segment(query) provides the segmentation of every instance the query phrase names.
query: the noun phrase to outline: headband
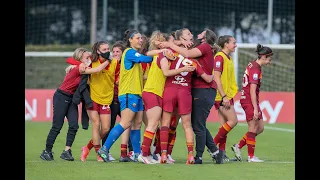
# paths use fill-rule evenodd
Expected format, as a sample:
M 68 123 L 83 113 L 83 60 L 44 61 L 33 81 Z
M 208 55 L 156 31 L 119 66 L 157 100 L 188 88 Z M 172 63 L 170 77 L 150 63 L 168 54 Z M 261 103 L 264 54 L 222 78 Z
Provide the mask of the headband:
M 129 38 L 132 38 L 135 34 L 139 33 L 135 31 L 135 32 L 132 33 Z
M 262 54 L 260 55 L 270 56 L 268 55 L 273 55 L 273 52 L 266 54 Z

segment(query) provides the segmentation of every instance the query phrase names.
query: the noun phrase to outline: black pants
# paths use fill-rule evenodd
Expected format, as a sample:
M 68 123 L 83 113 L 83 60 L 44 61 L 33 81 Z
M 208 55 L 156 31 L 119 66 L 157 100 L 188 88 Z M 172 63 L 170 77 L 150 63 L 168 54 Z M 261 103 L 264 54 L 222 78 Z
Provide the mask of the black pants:
M 68 130 L 66 140 L 66 146 L 70 146 L 71 147 L 74 141 L 77 132 L 79 127 L 78 122 L 78 107 L 76 104 L 72 103 L 72 95 L 65 93 L 60 90 L 58 90 L 54 93 L 53 100 L 53 117 L 52 126 L 47 137 L 46 144 L 46 149 L 47 151 L 51 151 L 55 142 L 56 138 L 60 132 L 63 126 L 65 117 L 67 117 L 69 127 Z
M 102 145 L 104 144 L 109 134 L 109 133 L 114 126 L 116 121 L 117 116 L 121 117 L 120 104 L 120 103 L 116 101 L 112 101 L 111 106 L 110 104 L 111 116 L 111 123 L 109 132 L 105 135 L 106 136 L 102 138 Z M 129 151 L 133 151 L 133 148 L 131 142 L 129 137 L 129 140 L 128 145 Z
M 210 132 L 207 128 L 206 125 L 206 121 L 209 115 L 210 111 L 214 104 L 214 102 L 216 95 L 216 90 L 212 88 L 193 88 L 192 91 L 192 95 L 193 99 L 192 104 L 192 110 L 191 117 L 192 127 L 194 132 L 196 136 L 196 156 L 201 158 L 205 148 L 206 145 L 212 152 L 216 145 L 213 140 L 212 136 Z

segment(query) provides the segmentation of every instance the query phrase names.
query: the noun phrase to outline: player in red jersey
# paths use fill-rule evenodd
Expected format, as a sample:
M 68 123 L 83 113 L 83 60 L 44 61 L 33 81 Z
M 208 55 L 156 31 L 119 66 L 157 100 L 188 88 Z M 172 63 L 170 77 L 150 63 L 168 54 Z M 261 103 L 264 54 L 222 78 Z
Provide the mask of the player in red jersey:
M 176 130 L 178 123 L 178 119 L 181 117 L 174 113 L 173 114 L 171 118 L 169 129 L 168 141 L 167 156 L 167 162 L 170 163 L 174 163 L 175 161 L 172 156 L 172 151 L 175 143 L 176 135 Z M 160 142 L 160 128 L 162 127 L 158 127 L 156 131 L 156 133 L 154 141 L 152 148 L 152 152 L 154 159 L 161 161 L 160 160 L 161 147 Z M 165 40 L 169 42 L 173 42 L 178 40 L 175 39 L 175 31 L 174 31 L 169 34 L 170 33 L 164 33 Z M 178 42 L 177 44 L 182 44 Z
M 206 121 L 209 114 L 210 110 L 214 103 L 214 97 L 215 99 L 217 85 L 214 80 L 209 83 L 207 82 L 200 76 L 192 78 L 192 111 L 191 115 L 192 127 L 196 136 L 196 151 L 195 164 L 202 164 L 202 155 L 206 145 L 212 154 L 210 154 L 213 158 L 219 151 L 216 145 L 213 141 L 211 134 L 206 127 Z M 172 43 L 167 43 L 161 42 L 162 47 L 169 47 L 173 49 L 178 52 L 185 57 L 193 58 L 197 59 L 197 61 L 202 67 L 206 74 L 211 75 L 213 70 L 213 56 L 216 52 L 217 48 L 215 44 L 217 37 L 215 33 L 209 29 L 205 29 L 204 31 L 197 36 L 197 39 L 194 43 L 194 47 L 187 49 L 188 45 L 184 44 L 185 47 L 181 47 Z M 189 30 L 185 32 L 183 29 L 182 33 L 185 35 L 192 35 Z M 183 36 L 184 41 L 190 41 L 191 39 Z
M 168 54 L 168 50 L 164 49 L 161 50 L 156 44 L 157 41 L 166 41 L 164 34 L 159 31 L 154 31 L 151 36 L 149 42 L 149 51 L 157 51 L 161 52 L 154 56 L 150 70 L 148 74 L 148 78 L 144 87 L 142 95 L 144 103 L 144 107 L 146 112 L 148 122 L 144 134 L 144 138 L 141 147 L 141 153 L 138 158 L 139 161 L 146 164 L 150 164 L 159 163 L 158 158 L 154 160 L 151 155 L 150 150 L 150 146 L 156 130 L 160 121 L 162 112 L 162 98 L 165 84 L 167 76 L 173 76 L 185 71 L 189 72 L 194 71 L 195 67 L 191 66 L 184 66 L 180 68 L 176 69 L 169 69 L 170 63 L 171 63 L 166 57 Z
M 170 124 L 171 116 L 175 109 L 177 109 L 177 113 L 181 116 L 182 125 L 184 129 L 186 137 L 186 143 L 188 151 L 188 158 L 186 164 L 194 164 L 194 158 L 193 154 L 194 144 L 194 133 L 191 124 L 192 99 L 191 90 L 192 86 L 191 81 L 194 73 L 188 72 L 182 72 L 177 75 L 173 76 L 167 78 L 164 90 L 163 97 L 163 112 L 161 124 L 162 126 L 160 131 L 161 151 L 161 158 L 160 163 L 167 163 L 167 156 L 168 132 Z M 213 79 L 213 75 L 207 75 L 203 70 L 196 60 L 189 59 L 182 56 L 181 54 L 176 53 L 176 60 L 172 61 L 169 69 L 175 69 L 180 68 L 187 65 L 191 65 L 196 67 L 197 76 L 201 76 L 206 82 L 210 83 Z M 180 40 L 181 39 L 187 39 L 192 42 L 193 35 L 186 27 L 176 32 L 176 38 Z
M 65 77 L 63 81 L 59 87 L 55 92 L 53 98 L 53 102 L 54 112 L 53 117 L 52 126 L 47 137 L 46 144 L 46 148 L 39 157 L 46 161 L 54 160 L 52 149 L 55 142 L 56 138 L 60 132 L 64 123 L 65 116 L 67 118 L 69 127 L 68 130 L 65 149 L 61 154 L 60 158 L 70 161 L 74 161 L 71 151 L 71 147 L 74 141 L 78 128 L 78 108 L 77 104 L 73 103 L 73 96 L 79 86 L 81 79 L 81 74 L 91 74 L 99 72 L 103 70 L 111 61 L 106 61 L 100 65 L 94 68 L 88 68 L 85 64 L 90 61 L 90 54 L 88 50 L 84 48 L 77 48 L 74 52 L 73 57 L 75 60 L 81 62 L 80 64 L 75 66 L 72 68 L 67 68 L 68 72 Z
M 240 149 L 247 144 L 248 146 L 248 162 L 265 162 L 254 155 L 256 142 L 256 136 L 262 133 L 264 129 L 264 124 L 261 110 L 259 106 L 259 94 L 261 85 L 262 73 L 261 66 L 267 65 L 271 64 L 273 53 L 271 48 L 258 44 L 256 50 L 258 57 L 257 59 L 250 62 L 246 68 L 243 78 L 242 85 L 241 95 L 240 100 L 241 105 L 246 115 L 246 119 L 248 126 L 248 131 L 243 137 L 238 144 L 234 144 L 231 148 L 234 153 L 236 158 L 240 161 L 242 160 Z

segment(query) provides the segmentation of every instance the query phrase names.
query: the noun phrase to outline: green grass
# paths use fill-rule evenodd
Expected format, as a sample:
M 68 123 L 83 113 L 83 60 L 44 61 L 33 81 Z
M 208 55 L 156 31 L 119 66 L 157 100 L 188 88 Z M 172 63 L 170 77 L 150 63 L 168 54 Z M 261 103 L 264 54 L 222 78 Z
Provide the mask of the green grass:
M 135 180 L 146 179 L 150 180 L 157 179 L 178 179 L 180 178 L 184 180 L 206 179 L 251 180 L 270 180 L 274 179 L 281 180 L 288 180 L 295 179 L 295 133 L 270 129 L 266 129 L 261 135 L 257 137 L 256 154 L 259 158 L 266 161 L 262 163 L 232 162 L 220 165 L 213 164 L 207 152 L 204 153 L 204 165 L 185 165 L 187 155 L 185 143 L 185 137 L 181 125 L 178 126 L 176 142 L 173 151 L 173 158 L 178 161 L 174 164 L 166 164 L 148 165 L 137 163 L 121 163 L 117 162 L 107 163 L 96 161 L 96 156 L 93 150 L 90 153 L 86 162 L 81 162 L 79 158 L 82 146 L 86 145 L 91 136 L 91 130 L 85 130 L 81 129 L 81 124 L 72 148 L 75 162 L 67 162 L 59 158 L 60 154 L 64 148 L 68 124 L 66 123 L 57 138 L 53 149 L 55 160 L 51 162 L 42 161 L 39 156 L 44 148 L 47 135 L 52 123 L 44 122 L 25 122 L 26 143 L 25 154 L 25 172 L 26 180 L 50 180 L 67 179 L 71 180 L 75 179 L 79 180 L 98 179 L 130 179 Z M 247 127 L 244 123 L 236 127 L 229 133 L 227 141 L 227 155 L 230 157 L 234 156 L 229 146 L 235 143 L 247 132 Z M 120 155 L 120 143 L 118 139 L 111 149 L 111 153 L 117 160 Z M 284 124 L 279 124 L 273 125 L 265 124 L 269 127 L 274 127 L 294 130 L 294 125 Z M 218 123 L 208 123 L 208 128 L 214 136 L 218 128 Z M 245 161 L 247 158 L 247 147 L 242 148 L 242 156 Z

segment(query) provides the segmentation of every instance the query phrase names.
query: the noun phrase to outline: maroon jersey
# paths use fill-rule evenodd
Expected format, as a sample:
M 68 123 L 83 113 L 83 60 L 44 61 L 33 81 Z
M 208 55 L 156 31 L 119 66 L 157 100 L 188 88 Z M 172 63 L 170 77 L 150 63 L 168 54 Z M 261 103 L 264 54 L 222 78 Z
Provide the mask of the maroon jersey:
M 224 60 L 222 56 L 221 55 L 217 55 L 214 60 L 214 65 L 215 63 L 214 67 L 214 71 L 220 71 L 222 74 L 224 67 L 223 68 L 224 63 Z M 230 56 L 223 52 L 229 60 L 230 60 Z
M 203 43 L 196 47 L 197 48 L 201 51 L 202 56 L 201 56 L 198 58 L 197 59 L 199 63 L 203 69 L 206 74 L 211 75 L 212 75 L 214 64 L 214 57 L 212 53 L 211 46 L 207 43 Z M 207 83 L 205 80 L 200 77 L 196 77 L 195 79 L 194 77 L 192 84 L 194 89 L 195 88 L 209 88 L 211 87 L 215 89 L 217 88 L 217 85 L 215 81 L 210 82 L 212 83 Z
M 191 91 L 191 82 L 194 71 L 192 72 L 182 72 L 174 76 L 171 76 L 167 77 L 165 85 L 165 87 L 172 87 L 185 88 Z M 186 65 L 194 65 L 196 66 L 196 70 L 195 70 L 198 75 L 200 75 L 204 72 L 203 71 L 201 67 L 198 67 L 198 63 L 194 62 L 196 61 L 191 59 L 186 58 L 181 55 L 174 52 L 176 57 L 178 57 L 173 61 L 169 61 L 171 62 L 170 67 L 170 69 L 178 69 L 185 66 Z
M 258 105 L 259 103 L 259 94 L 261 83 L 262 74 L 261 67 L 255 60 L 252 60 L 247 66 L 243 77 L 241 94 L 240 101 L 241 104 L 252 104 L 251 100 L 250 91 L 250 84 L 252 83 L 257 84 L 256 92 L 257 100 Z
M 61 90 L 68 93 L 73 94 L 74 94 L 80 83 L 81 79 L 81 75 L 79 71 L 79 65 L 75 67 L 68 72 L 65 77 L 59 88 Z

